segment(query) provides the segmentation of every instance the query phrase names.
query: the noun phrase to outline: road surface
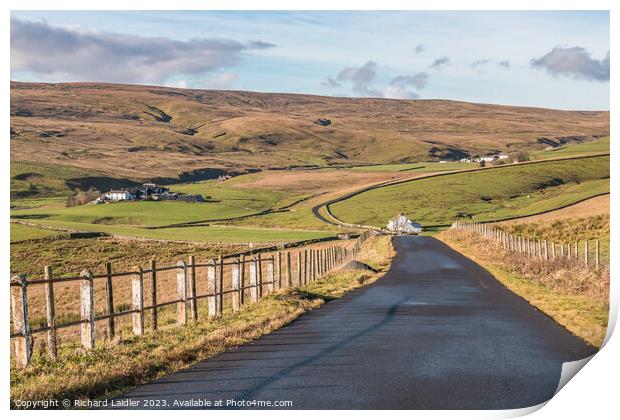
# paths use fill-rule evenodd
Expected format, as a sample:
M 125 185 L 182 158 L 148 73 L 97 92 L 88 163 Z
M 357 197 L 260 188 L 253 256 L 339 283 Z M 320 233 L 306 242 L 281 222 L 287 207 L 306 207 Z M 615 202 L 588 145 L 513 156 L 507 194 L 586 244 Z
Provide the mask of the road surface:
M 434 238 L 426 237 L 395 237 L 394 242 L 397 253 L 389 272 L 374 284 L 352 292 L 301 317 L 290 325 L 248 344 L 130 391 L 115 401 L 129 399 L 143 409 L 143 401 L 170 408 L 182 408 L 179 403 L 196 407 L 221 400 L 227 409 L 228 400 L 290 405 L 285 408 L 302 409 L 509 409 L 536 405 L 552 397 L 559 381 L 562 363 L 584 358 L 596 351 L 504 287 L 487 271 Z

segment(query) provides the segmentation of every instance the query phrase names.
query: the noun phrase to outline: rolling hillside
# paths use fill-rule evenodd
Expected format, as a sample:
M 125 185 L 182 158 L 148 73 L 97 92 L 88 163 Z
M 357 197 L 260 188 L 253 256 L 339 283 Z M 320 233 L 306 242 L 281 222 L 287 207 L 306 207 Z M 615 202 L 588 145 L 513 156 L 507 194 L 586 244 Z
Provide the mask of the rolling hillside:
M 609 192 L 610 161 L 608 155 L 575 159 L 542 162 L 523 165 L 502 166 L 478 171 L 452 174 L 409 181 L 366 191 L 330 205 L 330 209 L 337 218 L 345 222 L 383 226 L 391 216 L 401 212 L 427 226 L 448 225 L 458 218 L 477 221 L 492 221 L 535 214 L 563 207 L 593 196 Z
M 94 186 L 100 188 L 128 185 L 146 179 L 167 183 L 212 178 L 223 172 L 244 172 L 255 169 L 308 167 L 334 165 L 404 163 L 474 155 L 496 150 L 511 151 L 528 151 L 544 148 L 546 144 L 585 141 L 609 134 L 609 112 L 573 112 L 544 109 L 475 104 L 441 100 L 414 100 L 361 99 L 227 91 L 209 91 L 143 86 L 86 83 L 46 84 L 12 82 L 11 87 L 11 132 L 12 190 L 17 197 L 48 196 Z M 328 118 L 332 123 L 324 126 L 313 122 L 319 118 Z

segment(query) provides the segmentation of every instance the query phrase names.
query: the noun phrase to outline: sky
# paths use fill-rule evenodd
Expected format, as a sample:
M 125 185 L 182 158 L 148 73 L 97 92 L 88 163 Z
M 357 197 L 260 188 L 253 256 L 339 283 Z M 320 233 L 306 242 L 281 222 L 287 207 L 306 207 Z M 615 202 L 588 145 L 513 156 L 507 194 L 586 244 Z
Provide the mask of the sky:
M 352 97 L 375 97 L 399 99 L 445 99 L 575 110 L 609 110 L 610 43 L 609 12 L 602 11 L 298 11 L 12 11 L 11 16 L 11 80 L 49 82 L 92 81 L 159 85 L 203 89 L 225 89 L 297 93 Z

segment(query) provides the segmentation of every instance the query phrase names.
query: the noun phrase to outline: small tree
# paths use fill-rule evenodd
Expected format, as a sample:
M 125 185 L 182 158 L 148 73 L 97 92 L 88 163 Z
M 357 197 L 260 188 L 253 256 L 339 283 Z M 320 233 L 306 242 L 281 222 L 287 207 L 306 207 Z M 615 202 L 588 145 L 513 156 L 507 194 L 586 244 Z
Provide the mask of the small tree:
M 512 154 L 511 155 L 511 162 L 513 163 L 517 163 L 522 162 L 529 161 L 529 156 L 524 152 L 516 152 Z
M 482 160 L 480 162 L 480 167 L 485 167 L 486 165 L 486 161 Z
M 88 191 L 79 191 L 75 196 L 67 198 L 66 206 L 71 207 L 86 204 L 94 200 L 101 195 L 101 192 L 91 187 Z

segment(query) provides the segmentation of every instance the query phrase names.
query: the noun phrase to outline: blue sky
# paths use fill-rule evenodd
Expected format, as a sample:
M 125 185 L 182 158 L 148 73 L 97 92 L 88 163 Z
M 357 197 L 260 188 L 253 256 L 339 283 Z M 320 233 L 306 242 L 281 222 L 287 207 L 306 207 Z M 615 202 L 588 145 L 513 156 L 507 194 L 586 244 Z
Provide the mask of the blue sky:
M 609 109 L 609 16 L 608 12 L 558 11 L 449 12 L 445 11 L 364 12 L 184 11 L 145 12 L 109 11 L 13 11 L 11 27 L 11 76 L 14 81 L 95 81 L 152 84 L 196 88 L 235 89 L 345 96 L 366 96 L 396 98 L 438 98 L 480 102 L 571 109 Z

